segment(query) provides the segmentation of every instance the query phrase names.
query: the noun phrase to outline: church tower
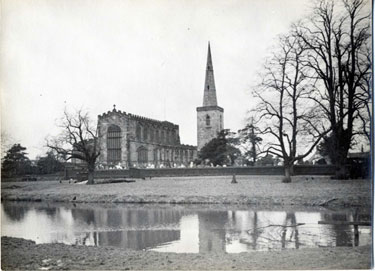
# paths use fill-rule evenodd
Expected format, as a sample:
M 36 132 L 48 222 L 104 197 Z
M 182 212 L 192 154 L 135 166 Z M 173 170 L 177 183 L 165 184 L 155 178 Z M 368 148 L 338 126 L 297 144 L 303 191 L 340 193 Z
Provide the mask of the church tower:
M 202 147 L 212 139 L 216 137 L 219 132 L 224 129 L 223 122 L 223 117 L 224 109 L 218 106 L 217 103 L 216 89 L 215 85 L 214 76 L 211 53 L 210 44 L 208 44 L 208 51 L 205 82 L 204 89 L 203 106 L 197 108 L 197 138 L 198 136 L 197 147 L 198 151 L 200 151 Z

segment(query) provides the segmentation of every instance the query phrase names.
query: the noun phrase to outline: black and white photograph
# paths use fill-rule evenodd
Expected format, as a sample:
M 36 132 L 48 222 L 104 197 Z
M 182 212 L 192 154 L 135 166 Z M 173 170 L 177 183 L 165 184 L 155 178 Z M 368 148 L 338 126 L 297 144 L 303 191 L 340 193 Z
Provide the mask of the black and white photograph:
M 373 268 L 373 48 L 372 1 L 368 0 L 0 0 L 1 195 L 1 270 L 346 270 Z

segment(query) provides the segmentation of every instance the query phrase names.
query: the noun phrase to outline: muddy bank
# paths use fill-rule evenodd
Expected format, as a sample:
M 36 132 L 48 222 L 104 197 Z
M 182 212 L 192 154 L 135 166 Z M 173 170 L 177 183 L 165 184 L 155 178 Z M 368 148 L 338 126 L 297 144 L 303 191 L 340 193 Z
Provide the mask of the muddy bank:
M 214 177 L 176 177 L 154 178 L 145 180 L 137 179 L 132 183 L 117 183 L 92 185 L 74 184 L 67 181 L 49 181 L 27 182 L 12 182 L 2 183 L 2 200 L 33 201 L 76 202 L 125 203 L 173 203 L 236 204 L 265 205 L 273 206 L 284 205 L 315 206 L 356 206 L 367 207 L 371 206 L 371 180 L 332 180 L 328 177 L 315 176 L 311 177 L 298 176 L 293 178 L 292 183 L 288 184 L 281 183 L 280 176 L 237 176 L 238 184 L 231 184 L 231 176 Z
M 233 270 L 256 269 L 260 270 L 271 269 L 369 269 L 371 265 L 370 246 L 350 248 L 341 247 L 275 251 L 267 252 L 258 252 L 231 254 L 208 253 L 202 254 L 188 254 L 162 253 L 147 251 L 135 251 L 112 247 L 71 246 L 62 244 L 36 244 L 32 241 L 16 238 L 2 237 L 1 242 L 2 255 L 1 259 L 2 269 L 7 270 L 32 270 L 41 269 L 66 270 L 70 269 L 103 270 L 115 269 L 120 270 L 179 270 L 183 269 L 204 270 Z

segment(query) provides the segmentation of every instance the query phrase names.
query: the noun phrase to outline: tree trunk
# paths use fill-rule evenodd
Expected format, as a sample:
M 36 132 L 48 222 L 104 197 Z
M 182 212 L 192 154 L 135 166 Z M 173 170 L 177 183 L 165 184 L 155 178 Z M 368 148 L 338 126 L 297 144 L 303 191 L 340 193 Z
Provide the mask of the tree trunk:
M 90 165 L 89 163 L 88 168 L 88 180 L 87 184 L 89 185 L 94 184 L 94 177 L 95 165 Z
M 284 169 L 285 175 L 282 180 L 283 183 L 290 183 L 291 181 L 291 177 L 293 174 L 293 165 L 290 165 L 286 164 L 285 166 L 284 164 Z
M 336 166 L 335 175 L 335 179 L 344 180 L 342 179 L 347 179 L 347 171 L 346 167 L 344 163 L 337 163 Z

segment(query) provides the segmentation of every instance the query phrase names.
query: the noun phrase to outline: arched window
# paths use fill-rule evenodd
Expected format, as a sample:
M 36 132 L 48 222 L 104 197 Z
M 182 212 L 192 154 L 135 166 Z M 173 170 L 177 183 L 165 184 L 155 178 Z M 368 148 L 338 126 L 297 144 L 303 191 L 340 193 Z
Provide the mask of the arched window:
M 143 131 L 143 140 L 146 141 L 148 140 L 148 129 L 146 126 Z
M 141 138 L 141 126 L 137 124 L 136 129 L 136 136 L 137 140 L 139 140 L 140 142 Z
M 206 115 L 206 126 L 210 126 L 210 116 L 208 115 Z
M 156 130 L 155 133 L 155 140 L 158 144 L 160 141 L 160 135 L 159 130 Z
M 161 143 L 165 143 L 165 131 L 162 131 L 161 134 Z
M 138 163 L 147 163 L 148 161 L 148 153 L 147 148 L 146 148 L 142 146 L 137 149 L 138 155 Z
M 107 162 L 110 164 L 116 164 L 120 162 L 121 162 L 121 128 L 116 125 L 112 125 L 108 127 L 107 134 Z

